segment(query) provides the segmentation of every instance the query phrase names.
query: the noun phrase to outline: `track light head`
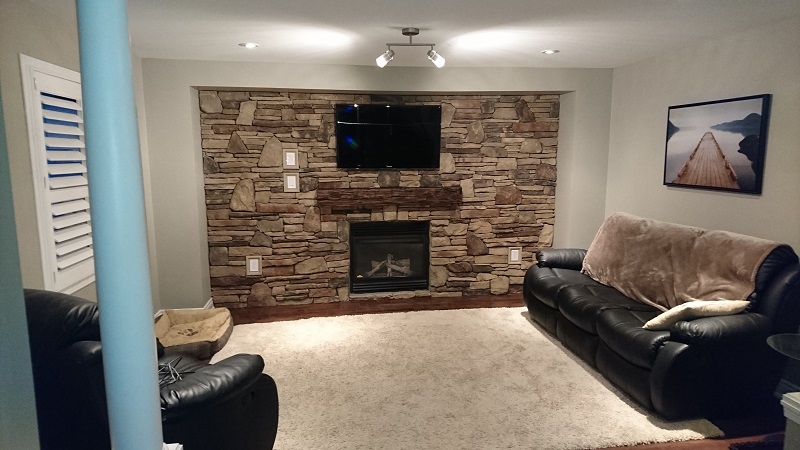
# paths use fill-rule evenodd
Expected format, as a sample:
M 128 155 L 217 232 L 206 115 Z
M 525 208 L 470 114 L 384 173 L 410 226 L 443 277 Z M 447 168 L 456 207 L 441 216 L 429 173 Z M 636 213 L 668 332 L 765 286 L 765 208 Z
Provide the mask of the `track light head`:
M 437 68 L 442 68 L 445 64 L 445 58 L 443 57 L 434 50 L 431 48 L 432 49 L 427 52 L 428 58 Z
M 376 64 L 381 68 L 385 67 L 388 63 L 390 61 L 393 59 L 395 52 L 389 48 L 389 49 L 378 57 L 376 59 Z

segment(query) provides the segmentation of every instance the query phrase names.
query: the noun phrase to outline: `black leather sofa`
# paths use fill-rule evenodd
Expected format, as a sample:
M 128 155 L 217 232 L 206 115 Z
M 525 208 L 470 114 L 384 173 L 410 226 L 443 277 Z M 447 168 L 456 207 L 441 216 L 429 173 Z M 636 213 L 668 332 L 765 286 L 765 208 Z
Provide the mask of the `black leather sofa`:
M 642 329 L 643 324 L 660 314 L 660 310 L 627 297 L 614 288 L 597 282 L 581 272 L 586 249 L 548 249 L 537 252 L 537 264 L 527 270 L 524 281 L 523 296 L 532 320 L 556 337 L 568 348 L 638 403 L 667 419 L 673 420 L 699 416 L 716 417 L 741 414 L 764 400 L 775 400 L 774 393 L 786 362 L 766 344 L 766 338 L 772 334 L 797 332 L 800 321 L 800 267 L 797 255 L 786 245 L 775 248 L 758 268 L 749 308 L 741 314 L 701 318 L 676 322 L 667 332 Z
M 25 290 L 25 297 L 41 450 L 107 450 L 111 449 L 105 395 L 98 307 L 94 302 L 68 295 L 42 290 Z M 278 400 L 276 384 L 272 378 L 262 373 L 265 364 L 259 355 L 238 354 L 213 364 L 198 360 L 188 355 L 163 355 L 163 347 L 154 340 L 159 359 L 159 369 L 169 364 L 182 378 L 160 388 L 161 414 L 164 442 L 181 443 L 186 450 L 210 450 L 233 449 L 263 450 L 272 448 L 276 437 L 278 420 Z M 159 379 L 159 374 L 153 374 L 154 380 Z

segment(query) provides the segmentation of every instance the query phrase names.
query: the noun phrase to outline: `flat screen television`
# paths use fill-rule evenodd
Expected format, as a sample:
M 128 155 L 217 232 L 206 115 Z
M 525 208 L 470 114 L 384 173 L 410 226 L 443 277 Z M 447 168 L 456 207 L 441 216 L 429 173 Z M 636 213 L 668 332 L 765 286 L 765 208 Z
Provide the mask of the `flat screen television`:
M 335 122 L 337 167 L 348 169 L 438 169 L 439 160 L 441 133 L 441 105 L 414 105 L 340 104 L 335 106 Z

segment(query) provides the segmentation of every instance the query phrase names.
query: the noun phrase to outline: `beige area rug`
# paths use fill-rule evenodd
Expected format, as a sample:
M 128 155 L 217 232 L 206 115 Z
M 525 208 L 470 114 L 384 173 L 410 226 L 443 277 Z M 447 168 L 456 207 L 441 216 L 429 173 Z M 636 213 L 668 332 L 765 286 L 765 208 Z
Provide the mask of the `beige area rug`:
M 241 352 L 262 354 L 266 363 L 265 371 L 276 379 L 280 402 L 280 420 L 275 448 L 279 450 L 374 449 L 586 449 L 721 436 L 720 430 L 704 419 L 669 423 L 647 414 L 530 321 L 525 308 L 490 308 L 348 316 L 235 326 L 230 340 L 213 361 Z

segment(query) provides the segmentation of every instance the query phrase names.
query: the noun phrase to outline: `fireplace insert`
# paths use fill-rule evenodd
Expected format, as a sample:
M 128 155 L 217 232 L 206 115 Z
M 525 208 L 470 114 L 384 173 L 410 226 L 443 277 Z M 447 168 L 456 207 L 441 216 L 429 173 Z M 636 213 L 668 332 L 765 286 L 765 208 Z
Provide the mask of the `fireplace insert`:
M 355 293 L 386 292 L 428 289 L 429 277 L 429 221 L 394 221 L 392 222 L 351 222 L 350 227 L 350 292 Z

